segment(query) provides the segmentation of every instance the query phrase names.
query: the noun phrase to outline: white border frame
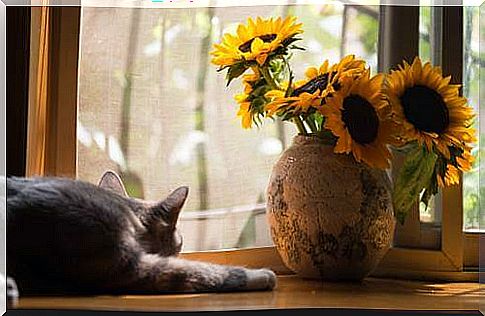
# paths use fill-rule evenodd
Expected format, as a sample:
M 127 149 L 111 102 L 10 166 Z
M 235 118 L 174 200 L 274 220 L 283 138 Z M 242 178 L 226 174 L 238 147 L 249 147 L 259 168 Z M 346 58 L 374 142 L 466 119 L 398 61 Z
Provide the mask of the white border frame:
M 6 187 L 5 183 L 6 169 L 6 5 L 0 1 L 0 75 L 0 123 L 2 127 L 0 138 L 0 183 L 0 212 L 1 215 L 0 222 L 2 229 L 0 240 L 0 272 L 2 277 L 0 281 L 1 294 L 0 301 L 0 313 L 2 314 L 6 312 Z

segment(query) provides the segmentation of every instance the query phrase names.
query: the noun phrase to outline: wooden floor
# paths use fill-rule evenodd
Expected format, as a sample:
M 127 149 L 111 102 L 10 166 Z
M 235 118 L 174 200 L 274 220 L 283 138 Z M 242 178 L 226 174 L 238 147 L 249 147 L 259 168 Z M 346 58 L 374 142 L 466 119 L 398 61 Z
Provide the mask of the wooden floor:
M 28 309 L 76 309 L 101 310 L 156 311 L 205 311 L 257 309 L 304 308 L 312 307 L 329 308 L 350 308 L 412 310 L 478 310 L 479 295 L 484 293 L 477 283 L 447 283 L 439 284 L 427 282 L 400 281 L 396 280 L 369 278 L 360 284 L 342 283 L 332 283 L 304 280 L 298 278 L 294 276 L 280 276 L 277 290 L 266 292 L 232 293 L 222 294 L 206 294 L 139 296 L 114 296 L 43 298 L 33 297 L 21 298 L 19 302 L 19 308 Z

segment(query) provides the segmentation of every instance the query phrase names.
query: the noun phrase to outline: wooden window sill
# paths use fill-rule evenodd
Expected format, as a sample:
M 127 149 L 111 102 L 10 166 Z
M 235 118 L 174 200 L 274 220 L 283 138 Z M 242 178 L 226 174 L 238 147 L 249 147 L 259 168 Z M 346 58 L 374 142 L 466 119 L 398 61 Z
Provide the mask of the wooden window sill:
M 18 309 L 61 309 L 94 310 L 141 311 L 206 311 L 264 309 L 325 308 L 352 309 L 377 309 L 413 311 L 420 310 L 477 311 L 479 306 L 479 299 L 481 292 L 478 283 L 435 283 L 373 278 L 368 278 L 359 284 L 353 283 L 335 283 L 304 280 L 294 276 L 279 276 L 278 288 L 274 291 L 213 294 L 153 295 L 106 296 L 86 297 L 25 297 L 20 299 Z

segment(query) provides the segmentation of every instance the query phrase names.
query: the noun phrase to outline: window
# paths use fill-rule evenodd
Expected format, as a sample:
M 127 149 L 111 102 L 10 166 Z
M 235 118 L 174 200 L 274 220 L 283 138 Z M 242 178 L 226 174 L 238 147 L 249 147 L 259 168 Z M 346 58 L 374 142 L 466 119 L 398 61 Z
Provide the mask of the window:
M 280 152 L 290 145 L 295 129 L 278 121 L 250 131 L 241 129 L 233 94 L 239 88 L 236 84 L 224 89 L 224 79 L 209 62 L 210 45 L 236 26 L 244 16 L 295 14 L 305 25 L 305 53 L 297 55 L 292 61 L 299 76 L 309 64 L 319 64 L 325 58 L 335 61 L 344 54 L 353 53 L 364 58 L 374 70 L 386 71 L 404 59 L 419 55 L 438 63 L 457 80 L 465 82 L 464 91 L 471 101 L 478 100 L 477 77 L 479 61 L 474 42 L 478 42 L 478 8 L 445 7 L 441 8 L 327 4 L 299 5 L 292 1 L 292 5 L 231 7 L 159 9 L 155 3 L 151 8 L 133 8 L 85 6 L 81 8 L 33 8 L 33 52 L 31 59 L 30 112 L 43 115 L 29 115 L 29 139 L 40 140 L 39 133 L 45 137 L 44 141 L 30 142 L 28 146 L 28 174 L 52 174 L 74 176 L 94 183 L 106 168 L 121 172 L 131 195 L 151 199 L 160 199 L 178 185 L 190 185 L 192 194 L 180 220 L 185 242 L 184 251 L 219 250 L 206 253 L 193 253 L 185 256 L 218 262 L 273 267 L 281 264 L 268 233 L 264 211 L 265 188 L 274 162 Z M 463 233 L 462 222 L 468 232 L 478 221 L 473 196 L 476 192 L 476 173 L 464 177 L 463 186 L 446 189 L 435 199 L 433 208 L 420 211 L 418 203 L 405 225 L 398 227 L 394 244 L 374 275 L 446 278 L 464 280 L 477 279 L 477 274 L 462 273 L 464 266 L 478 266 L 478 238 Z M 471 41 L 467 39 L 467 30 L 472 28 Z
M 462 195 L 463 199 L 462 209 L 463 207 L 464 252 L 464 267 L 478 267 L 478 248 L 480 227 L 483 227 L 483 220 L 479 212 L 480 194 L 484 187 L 480 187 L 479 178 L 480 148 L 478 144 L 472 152 L 475 158 L 473 170 L 463 175 Z M 462 78 L 463 84 L 462 93 L 468 100 L 470 105 L 474 107 L 476 113 L 479 113 L 479 73 L 483 63 L 483 58 L 479 53 L 479 7 L 465 6 L 463 10 L 463 65 Z M 427 6 L 420 9 L 421 18 L 420 31 L 420 56 L 426 60 L 432 60 L 436 65 L 441 63 L 439 52 L 442 48 L 440 33 L 443 27 L 442 14 L 443 8 Z M 422 203 L 420 210 L 420 218 L 423 226 L 427 227 L 429 231 L 440 229 L 440 225 L 442 210 L 442 191 L 426 211 Z M 477 114 L 475 125 L 479 142 L 483 137 L 483 131 L 479 127 L 480 119 Z M 434 247 L 438 246 L 435 241 Z
M 295 6 L 270 6 L 176 9 L 83 8 L 81 20 L 79 79 L 79 102 L 77 128 L 78 146 L 78 178 L 94 183 L 106 168 L 120 172 L 131 195 L 148 199 L 159 199 L 178 185 L 188 185 L 191 189 L 188 201 L 181 216 L 180 226 L 184 235 L 184 251 L 251 247 L 273 245 L 266 224 L 265 208 L 266 188 L 272 166 L 284 148 L 290 145 L 296 132 L 292 124 L 267 122 L 261 129 L 243 130 L 236 115 L 238 108 L 232 96 L 241 89 L 235 82 L 227 89 L 223 77 L 209 61 L 208 51 L 223 33 L 230 32 L 247 16 L 270 16 L 294 14 L 304 23 L 306 52 L 295 56 L 291 63 L 300 77 L 310 65 L 320 65 L 326 57 L 335 62 L 345 54 L 353 53 L 366 59 L 374 71 L 377 64 L 378 7 L 331 5 L 299 5 Z
M 479 107 L 479 71 L 481 66 L 482 60 L 479 53 L 479 7 L 464 7 L 463 16 L 463 84 L 462 93 L 469 100 L 469 104 L 474 107 L 476 113 L 478 113 Z M 439 34 L 443 23 L 437 15 L 442 8 L 434 8 L 429 6 L 420 8 L 420 56 L 425 60 L 433 60 L 435 65 L 440 63 L 439 56 L 439 51 L 441 46 Z M 470 232 L 479 230 L 480 224 L 479 201 L 479 179 L 478 175 L 479 153 L 479 145 L 473 151 L 475 161 L 473 170 L 463 175 L 463 229 Z M 420 214 L 422 222 L 439 222 L 441 212 L 439 202 L 436 206 L 433 202 L 427 211 L 422 204 Z M 479 129 L 479 116 L 476 117 L 475 127 L 479 133 L 484 134 Z
M 483 22 L 480 23 L 479 17 L 480 11 L 480 7 L 465 7 L 464 12 L 464 66 L 463 95 L 467 97 L 470 104 L 474 106 L 476 113 L 479 113 L 480 99 L 480 93 L 484 93 L 479 89 L 480 81 L 480 71 L 485 65 L 485 58 L 480 52 L 480 26 L 483 30 Z M 483 184 L 480 187 L 479 176 L 479 166 L 480 160 L 483 156 L 483 152 L 478 145 L 473 151 L 475 159 L 474 167 L 472 171 L 464 175 L 463 180 L 463 199 L 464 217 L 463 222 L 465 231 L 472 232 L 483 230 L 484 221 L 483 214 L 479 213 L 480 197 L 485 195 Z M 479 144 L 483 143 L 485 134 L 484 130 L 480 128 L 480 118 L 478 115 L 474 126 L 476 127 Z

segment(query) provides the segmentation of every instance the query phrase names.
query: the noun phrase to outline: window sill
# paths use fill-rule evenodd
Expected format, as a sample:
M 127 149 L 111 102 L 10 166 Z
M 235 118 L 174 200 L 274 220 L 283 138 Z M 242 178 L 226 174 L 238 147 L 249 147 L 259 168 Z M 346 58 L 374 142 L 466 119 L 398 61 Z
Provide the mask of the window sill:
M 319 308 L 354 309 L 377 309 L 414 311 L 419 310 L 477 311 L 479 306 L 479 299 L 481 292 L 478 283 L 439 283 L 393 280 L 389 279 L 369 278 L 361 283 L 332 283 L 301 279 L 295 276 L 279 276 L 278 287 L 275 291 L 216 294 L 156 295 L 101 296 L 93 297 L 64 297 L 60 298 L 38 297 L 21 298 L 19 302 L 19 309 L 75 309 L 131 311 L 216 311 L 225 310 Z

